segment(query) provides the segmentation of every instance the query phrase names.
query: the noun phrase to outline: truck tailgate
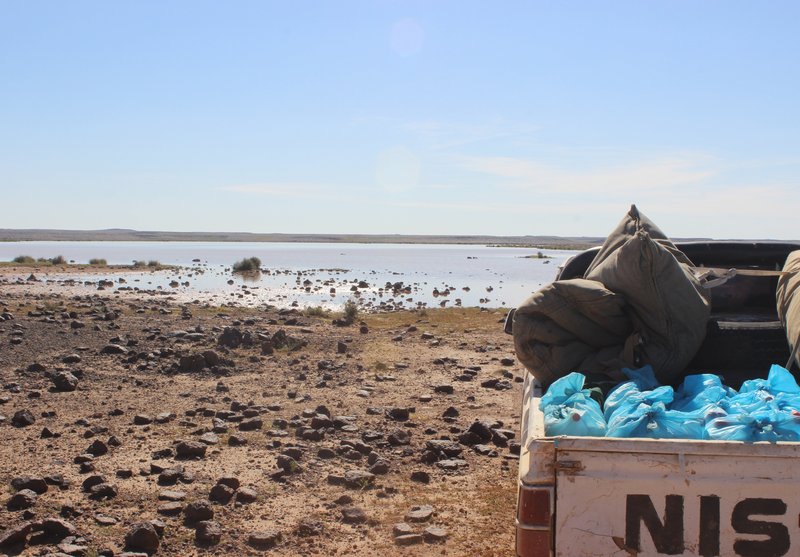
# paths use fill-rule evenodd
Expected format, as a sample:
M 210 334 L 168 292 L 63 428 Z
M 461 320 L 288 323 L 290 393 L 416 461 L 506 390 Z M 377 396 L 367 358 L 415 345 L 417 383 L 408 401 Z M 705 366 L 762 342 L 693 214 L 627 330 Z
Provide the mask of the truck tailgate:
M 555 556 L 661 555 L 728 555 L 759 556 L 800 555 L 800 534 L 798 523 L 800 512 L 800 444 L 751 444 L 705 441 L 580 438 L 555 439 L 555 472 L 556 478 L 554 524 Z

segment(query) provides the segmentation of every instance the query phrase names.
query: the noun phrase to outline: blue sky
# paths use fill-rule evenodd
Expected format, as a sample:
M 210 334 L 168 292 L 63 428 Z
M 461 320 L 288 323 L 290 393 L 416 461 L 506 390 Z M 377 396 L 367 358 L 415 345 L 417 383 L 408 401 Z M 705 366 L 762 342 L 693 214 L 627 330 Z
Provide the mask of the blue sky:
M 799 238 L 800 184 L 800 39 L 798 2 L 674 1 L 473 2 L 467 1 L 141 1 L 137 2 L 0 0 L 0 193 L 4 202 L 0 228 L 131 228 L 152 230 L 346 233 L 606 235 L 633 202 L 672 236 Z

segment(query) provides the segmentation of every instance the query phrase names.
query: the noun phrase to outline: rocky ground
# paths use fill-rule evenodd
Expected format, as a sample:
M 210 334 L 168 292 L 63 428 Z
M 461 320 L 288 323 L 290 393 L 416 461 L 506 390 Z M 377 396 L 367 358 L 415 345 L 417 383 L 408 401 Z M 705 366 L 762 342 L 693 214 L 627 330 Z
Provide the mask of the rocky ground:
M 511 338 L 501 333 L 504 312 L 457 308 L 360 315 L 353 324 L 334 323 L 332 317 L 292 311 L 219 308 L 127 295 L 40 294 L 0 286 L 0 484 L 0 552 L 16 555 L 296 555 L 512 555 L 519 399 L 523 369 L 515 362 Z

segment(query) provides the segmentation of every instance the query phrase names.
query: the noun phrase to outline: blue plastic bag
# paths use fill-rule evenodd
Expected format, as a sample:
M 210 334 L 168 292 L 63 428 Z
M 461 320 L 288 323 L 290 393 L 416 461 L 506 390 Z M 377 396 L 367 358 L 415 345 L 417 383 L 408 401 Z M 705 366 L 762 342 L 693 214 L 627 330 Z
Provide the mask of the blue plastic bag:
M 706 425 L 704 434 L 706 439 L 721 440 L 731 440 L 747 442 L 766 441 L 770 442 L 785 441 L 800 441 L 800 411 L 779 411 L 772 409 L 767 409 L 751 413 L 740 413 L 714 419 Z
M 585 381 L 585 376 L 577 372 L 573 372 L 558 379 L 552 383 L 540 400 L 540 410 L 545 411 L 548 406 L 562 404 L 576 393 L 583 393 L 588 397 L 588 391 L 584 391 L 583 388 Z
M 717 405 L 722 401 L 732 396 L 736 395 L 736 391 L 722 384 L 721 378 L 717 375 L 709 374 L 687 375 L 682 384 L 676 391 L 670 409 L 682 411 L 695 411 L 710 405 Z
M 598 403 L 581 392 L 578 392 L 561 404 L 550 404 L 544 410 L 545 435 L 550 436 L 566 435 L 573 436 L 589 436 L 604 437 L 606 432 L 606 423 Z
M 740 388 L 740 393 L 747 393 L 757 391 L 765 391 L 773 396 L 781 393 L 800 394 L 800 387 L 790 372 L 781 366 L 777 365 L 772 365 L 766 380 L 762 379 L 756 379 L 745 381 Z
M 622 383 L 610 391 L 605 400 L 604 413 L 606 420 L 610 423 L 614 415 L 619 412 L 630 412 L 641 404 L 653 405 L 658 402 L 668 405 L 672 402 L 674 395 L 672 387 L 668 386 L 659 386 L 651 366 L 647 365 L 642 368 L 634 370 L 628 369 L 623 369 L 623 373 L 631 379 L 626 382 Z
M 668 410 L 663 402 L 656 402 L 652 404 L 642 404 L 629 410 L 616 412 L 608 424 L 606 432 L 606 437 L 631 438 L 682 439 L 702 439 L 704 431 L 704 413 L 700 411 L 692 412 L 683 412 L 672 410 Z

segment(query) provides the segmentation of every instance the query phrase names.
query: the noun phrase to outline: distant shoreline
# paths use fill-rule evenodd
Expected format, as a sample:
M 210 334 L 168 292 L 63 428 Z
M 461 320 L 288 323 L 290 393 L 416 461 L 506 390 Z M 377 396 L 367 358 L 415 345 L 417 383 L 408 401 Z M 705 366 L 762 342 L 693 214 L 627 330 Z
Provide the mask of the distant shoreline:
M 312 234 L 200 232 L 181 232 L 141 231 L 122 229 L 96 230 L 0 229 L 0 242 L 47 241 L 141 241 L 164 242 L 241 242 L 334 243 L 387 244 L 424 244 L 487 245 L 495 247 L 510 247 L 552 249 L 581 249 L 602 244 L 604 238 L 594 237 L 522 236 L 452 235 Z

